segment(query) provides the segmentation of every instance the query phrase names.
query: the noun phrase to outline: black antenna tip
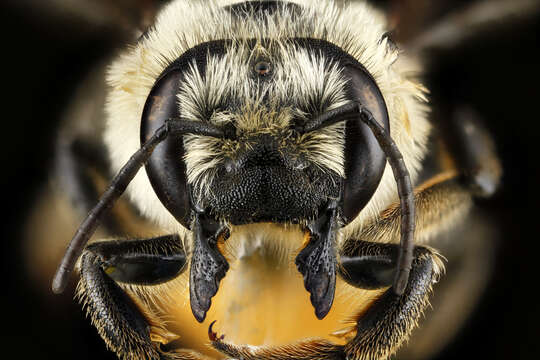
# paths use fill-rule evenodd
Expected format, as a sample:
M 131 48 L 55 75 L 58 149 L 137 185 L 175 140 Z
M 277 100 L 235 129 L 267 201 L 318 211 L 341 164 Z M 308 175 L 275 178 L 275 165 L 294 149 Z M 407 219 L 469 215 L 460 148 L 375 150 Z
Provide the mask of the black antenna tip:
M 404 293 L 408 283 L 408 280 L 409 274 L 405 272 L 406 273 L 401 273 L 400 275 L 395 281 L 393 285 L 393 289 L 395 294 L 400 296 Z
M 55 274 L 54 279 L 53 277 L 52 287 L 51 287 L 54 294 L 62 294 L 67 286 L 69 273 L 61 268 L 59 268 Z

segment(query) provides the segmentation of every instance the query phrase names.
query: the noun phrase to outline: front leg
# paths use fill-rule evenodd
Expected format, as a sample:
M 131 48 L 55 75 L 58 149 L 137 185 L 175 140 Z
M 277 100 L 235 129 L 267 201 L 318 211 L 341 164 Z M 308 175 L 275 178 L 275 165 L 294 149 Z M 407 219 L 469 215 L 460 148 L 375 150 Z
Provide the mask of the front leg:
M 437 281 L 444 267 L 437 253 L 426 247 L 417 246 L 414 251 L 414 259 L 408 284 L 404 294 L 400 296 L 395 294 L 390 288 L 374 301 L 369 308 L 358 317 L 355 337 L 344 346 L 344 352 L 348 359 L 362 360 L 385 359 L 396 351 L 403 342 L 407 340 L 429 303 L 428 299 L 433 283 Z M 379 288 L 391 285 L 395 272 L 395 265 L 397 261 L 399 246 L 394 244 L 384 244 L 361 241 L 356 244 L 356 253 L 342 256 L 341 276 L 348 283 L 359 288 Z
M 78 296 L 93 324 L 110 349 L 122 359 L 172 359 L 193 360 L 206 358 L 193 351 L 183 350 L 172 353 L 163 353 L 152 341 L 150 335 L 150 323 L 134 300 L 124 292 L 117 282 L 140 285 L 156 285 L 171 280 L 185 270 L 186 256 L 178 236 L 171 235 L 145 240 L 110 241 L 94 243 L 86 248 L 82 257 L 80 269 L 81 277 L 77 291 Z

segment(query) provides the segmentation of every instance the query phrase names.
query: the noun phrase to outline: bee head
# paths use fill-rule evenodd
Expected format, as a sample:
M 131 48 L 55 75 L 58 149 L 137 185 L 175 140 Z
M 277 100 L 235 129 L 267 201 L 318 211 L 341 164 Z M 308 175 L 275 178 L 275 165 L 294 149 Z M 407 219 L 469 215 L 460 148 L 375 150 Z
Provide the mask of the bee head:
M 256 222 L 301 223 L 316 218 L 329 202 L 338 202 L 343 222 L 353 220 L 373 195 L 381 179 L 385 166 L 385 156 L 367 126 L 358 121 L 341 122 L 337 113 L 330 125 L 306 132 L 306 125 L 346 104 L 359 103 L 372 112 L 381 126 L 388 129 L 389 121 L 384 99 L 374 80 L 360 63 L 335 45 L 325 41 L 306 38 L 293 38 L 280 42 L 249 40 L 240 42 L 216 41 L 201 44 L 187 51 L 164 70 L 155 83 L 146 103 L 141 122 L 141 139 L 143 143 L 168 119 L 180 118 L 209 123 L 222 129 L 226 136 L 222 138 L 194 135 L 168 139 L 157 147 L 147 164 L 146 170 L 154 190 L 164 205 L 178 221 L 188 227 L 194 210 L 199 208 L 220 221 L 237 225 Z

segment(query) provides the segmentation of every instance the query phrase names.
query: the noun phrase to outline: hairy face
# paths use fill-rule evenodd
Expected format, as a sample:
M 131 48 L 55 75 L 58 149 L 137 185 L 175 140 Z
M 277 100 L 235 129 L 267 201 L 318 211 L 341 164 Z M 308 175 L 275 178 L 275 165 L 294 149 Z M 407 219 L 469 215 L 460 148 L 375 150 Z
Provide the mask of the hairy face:
M 338 47 L 326 41 L 307 38 L 291 38 L 280 42 L 252 39 L 237 42 L 217 41 L 204 43 L 187 51 L 164 70 L 149 95 L 142 118 L 141 141 L 146 141 L 161 123 L 175 119 L 211 126 L 229 135 L 216 137 L 200 134 L 165 140 L 165 146 L 150 158 L 146 169 L 153 187 L 160 199 L 180 222 L 188 224 L 193 214 L 189 208 L 198 208 L 223 223 L 242 224 L 262 221 L 300 223 L 317 217 L 320 209 L 330 202 L 339 203 L 339 217 L 345 222 L 353 220 L 370 199 L 379 183 L 385 167 L 385 156 L 367 125 L 356 119 L 350 122 L 335 111 L 358 104 L 368 109 L 382 128 L 389 129 L 389 116 L 383 96 L 373 78 L 358 61 Z M 325 116 L 331 117 L 325 126 L 308 125 Z
M 263 44 L 254 40 L 225 46 L 223 54 L 208 54 L 204 66 L 198 68 L 196 60 L 191 63 L 178 90 L 179 113 L 187 119 L 210 122 L 235 133 L 234 141 L 192 135 L 184 139 L 187 178 L 195 200 L 200 207 L 209 207 L 216 217 L 235 224 L 263 221 L 298 222 L 316 216 L 318 209 L 330 198 L 338 199 L 340 192 L 341 180 L 344 176 L 344 124 L 339 124 L 313 132 L 302 134 L 295 129 L 318 115 L 347 103 L 346 92 L 347 79 L 343 75 L 338 62 L 313 49 L 300 48 L 293 42 Z

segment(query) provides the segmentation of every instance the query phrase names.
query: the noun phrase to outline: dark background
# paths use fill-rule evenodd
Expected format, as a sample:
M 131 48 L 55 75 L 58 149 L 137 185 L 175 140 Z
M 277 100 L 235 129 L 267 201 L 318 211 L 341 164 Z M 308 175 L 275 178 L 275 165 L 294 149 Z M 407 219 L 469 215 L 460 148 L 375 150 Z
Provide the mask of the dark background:
M 60 116 L 76 86 L 90 66 L 117 47 L 123 36 L 121 30 L 105 25 L 96 26 L 91 23 L 37 9 L 30 1 L 17 5 L 8 1 L 0 4 L 0 22 L 2 29 L 2 119 L 1 162 L 4 174 L 0 177 L 2 198 L 1 261 L 3 287 L 1 303 L 3 327 L 2 348 L 23 359 L 116 358 L 104 346 L 76 303 L 45 296 L 28 278 L 22 255 L 21 238 L 27 212 L 31 208 L 40 188 L 48 179 L 53 153 L 54 138 Z M 492 199 L 479 201 L 478 205 L 494 218 L 502 238 L 496 245 L 498 254 L 494 275 L 480 304 L 459 335 L 437 359 L 473 358 L 506 359 L 537 358 L 540 351 L 538 324 L 540 320 L 540 309 L 536 292 L 539 282 L 539 263 L 538 221 L 540 171 L 538 166 L 540 85 L 539 52 L 540 23 L 536 15 L 485 34 L 449 54 L 437 54 L 436 71 L 427 80 L 435 96 L 444 97 L 450 102 L 471 104 L 481 114 L 494 137 L 504 166 L 503 187 Z M 440 12 L 459 7 L 463 2 L 448 2 Z

